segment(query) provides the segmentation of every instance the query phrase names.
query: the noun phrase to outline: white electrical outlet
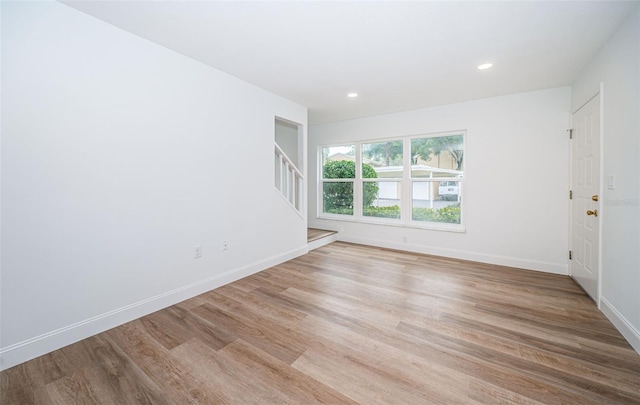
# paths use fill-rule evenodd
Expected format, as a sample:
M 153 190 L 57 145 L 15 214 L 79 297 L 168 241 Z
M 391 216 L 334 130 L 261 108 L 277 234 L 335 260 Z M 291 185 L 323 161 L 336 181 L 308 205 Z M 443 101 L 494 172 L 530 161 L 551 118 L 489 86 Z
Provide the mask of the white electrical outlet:
M 201 258 L 202 256 L 202 247 L 200 246 L 196 246 L 194 249 L 194 258 Z
M 228 241 L 224 240 L 226 241 L 223 241 L 222 250 L 225 251 L 229 250 L 229 246 Z

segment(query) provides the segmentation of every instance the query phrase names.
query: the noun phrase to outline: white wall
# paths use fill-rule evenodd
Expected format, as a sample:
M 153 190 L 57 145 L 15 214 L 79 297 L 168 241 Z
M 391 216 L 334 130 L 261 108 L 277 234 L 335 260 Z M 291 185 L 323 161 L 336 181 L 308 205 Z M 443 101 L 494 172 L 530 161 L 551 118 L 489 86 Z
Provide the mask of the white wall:
M 274 116 L 306 124 L 307 109 L 181 55 L 109 25 L 57 2 L 2 2 L 2 244 L 0 366 L 5 368 L 306 252 L 306 220 L 295 213 L 273 187 Z M 194 259 L 194 246 L 202 245 L 203 258 Z M 229 242 L 229 251 L 222 252 L 223 239 Z
M 602 129 L 603 153 L 602 160 L 604 187 L 601 207 L 602 235 L 602 280 L 601 309 L 640 353 L 640 151 L 640 5 L 615 35 L 591 62 L 573 86 L 572 99 L 572 111 L 576 110 L 598 92 L 602 82 Z M 607 186 L 608 176 L 615 176 L 615 190 L 609 190 Z
M 317 188 L 309 187 L 309 221 L 311 226 L 339 231 L 342 240 L 520 267 L 564 274 L 568 273 L 568 141 L 570 89 L 566 87 L 404 112 L 311 127 L 309 131 L 309 179 L 316 180 L 318 173 L 318 146 L 349 141 L 376 139 L 387 137 L 434 133 L 441 131 L 466 130 L 464 217 L 466 233 L 459 233 L 329 220 L 317 218 Z

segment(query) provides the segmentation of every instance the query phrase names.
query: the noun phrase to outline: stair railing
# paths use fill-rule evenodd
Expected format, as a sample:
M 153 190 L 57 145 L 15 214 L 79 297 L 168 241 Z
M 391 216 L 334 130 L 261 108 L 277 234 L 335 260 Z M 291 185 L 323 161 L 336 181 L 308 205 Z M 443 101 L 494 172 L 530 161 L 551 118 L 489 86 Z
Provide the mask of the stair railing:
M 275 142 L 275 186 L 279 191 L 280 193 L 300 215 L 301 212 L 303 185 L 303 176 L 283 150 Z

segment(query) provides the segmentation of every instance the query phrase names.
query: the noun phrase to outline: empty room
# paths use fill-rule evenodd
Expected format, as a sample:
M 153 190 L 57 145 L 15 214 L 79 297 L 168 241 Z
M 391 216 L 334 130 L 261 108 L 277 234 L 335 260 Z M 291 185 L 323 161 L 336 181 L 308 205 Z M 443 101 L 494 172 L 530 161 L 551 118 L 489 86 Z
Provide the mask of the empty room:
M 640 404 L 640 1 L 242 1 L 138 0 L 107 1 L 0 1 L 0 404 Z

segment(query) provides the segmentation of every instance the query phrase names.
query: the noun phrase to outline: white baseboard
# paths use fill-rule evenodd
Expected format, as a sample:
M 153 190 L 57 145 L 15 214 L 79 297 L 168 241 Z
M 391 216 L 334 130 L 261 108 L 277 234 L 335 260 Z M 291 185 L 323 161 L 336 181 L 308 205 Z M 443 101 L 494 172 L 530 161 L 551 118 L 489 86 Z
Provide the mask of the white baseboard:
M 306 246 L 239 268 L 233 269 L 221 274 L 173 290 L 103 314 L 82 321 L 9 346 L 0 348 L 0 371 L 7 369 L 19 364 L 128 322 L 198 295 L 300 256 L 308 252 L 308 247 Z
M 529 260 L 505 256 L 491 255 L 471 252 L 453 249 L 442 248 L 406 243 L 396 243 L 378 239 L 357 237 L 339 235 L 338 240 L 348 242 L 368 245 L 417 253 L 432 255 L 499 265 L 563 275 L 568 275 L 568 264 L 557 263 Z
M 640 354 L 640 333 L 617 309 L 605 298 L 601 296 L 600 303 L 600 309 L 636 351 Z

